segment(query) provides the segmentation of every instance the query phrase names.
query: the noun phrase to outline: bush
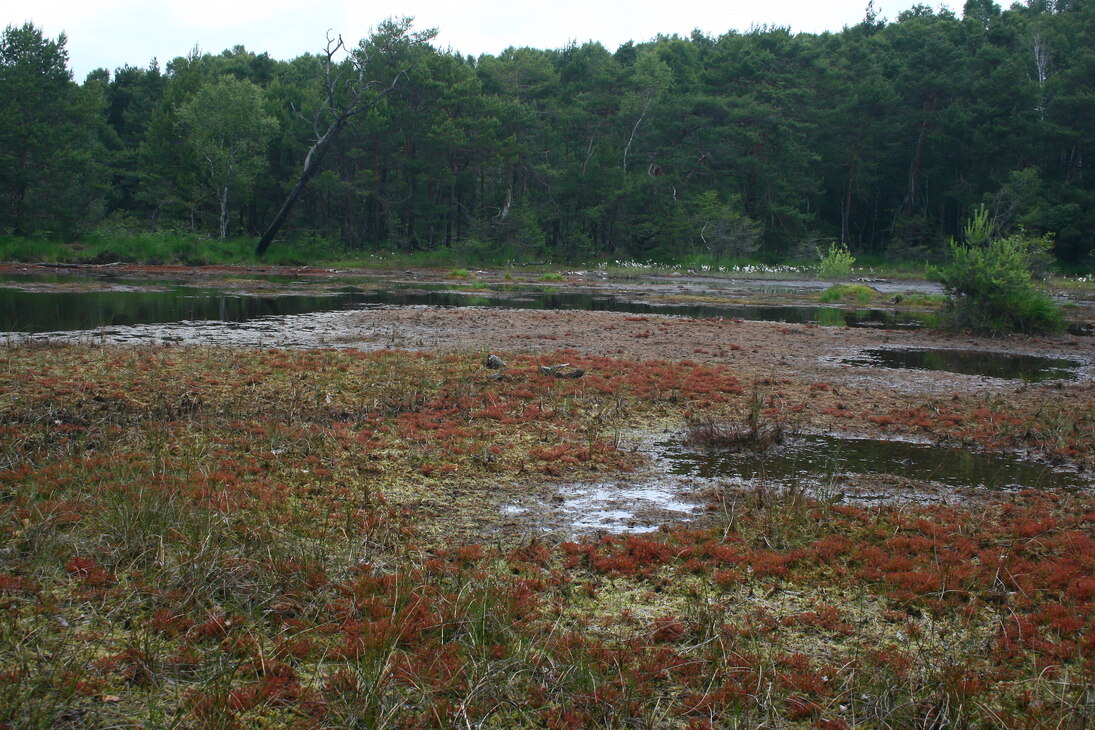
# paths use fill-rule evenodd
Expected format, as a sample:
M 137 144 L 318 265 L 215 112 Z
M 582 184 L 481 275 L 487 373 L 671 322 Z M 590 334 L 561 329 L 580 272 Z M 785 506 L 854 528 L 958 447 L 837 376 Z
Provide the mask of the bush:
M 941 267 L 928 267 L 928 277 L 942 284 L 950 299 L 944 314 L 943 324 L 950 327 L 992 334 L 1008 332 L 1049 332 L 1063 329 L 1064 320 L 1059 308 L 1049 296 L 1034 286 L 1032 272 L 1034 264 L 1047 256 L 1052 245 L 1051 237 L 1032 238 L 1023 232 L 1004 237 L 994 237 L 987 210 L 982 206 L 965 226 L 965 243 L 959 244 L 953 239 L 949 240 L 950 261 Z
M 856 259 L 850 252 L 845 244 L 838 244 L 834 242 L 830 244 L 828 251 L 824 254 L 819 248 L 817 251 L 820 261 L 818 265 L 818 273 L 821 278 L 828 279 L 841 278 L 849 275 Z

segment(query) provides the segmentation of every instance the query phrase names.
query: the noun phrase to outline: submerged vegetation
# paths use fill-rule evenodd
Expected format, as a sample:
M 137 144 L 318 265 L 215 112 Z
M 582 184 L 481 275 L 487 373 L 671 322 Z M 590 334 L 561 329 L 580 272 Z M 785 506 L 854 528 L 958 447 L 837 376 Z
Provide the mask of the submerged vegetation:
M 500 531 L 499 508 L 512 493 L 550 489 L 550 480 L 626 470 L 636 462 L 617 437 L 622 427 L 706 417 L 719 424 L 754 418 L 770 423 L 809 416 L 868 418 L 888 430 L 928 428 L 986 446 L 1021 444 L 1091 465 L 1095 438 L 1088 411 L 1042 403 L 1037 412 L 972 398 L 899 411 L 858 411 L 825 383 L 741 382 L 723 366 L 585 357 L 571 350 L 535 357 L 507 354 L 501 377 L 482 367 L 478 354 L 44 346 L 0 349 L 0 722 L 14 727 L 99 726 L 573 727 L 632 726 L 699 728 L 731 724 L 839 728 L 857 725 L 1079 727 L 1091 722 L 1090 679 L 1095 673 L 1095 499 L 1086 494 L 1024 492 L 968 506 L 852 506 L 766 485 L 712 491 L 703 520 L 653 535 L 561 540 L 538 532 Z M 539 366 L 564 361 L 587 372 L 580 380 L 544 377 Z

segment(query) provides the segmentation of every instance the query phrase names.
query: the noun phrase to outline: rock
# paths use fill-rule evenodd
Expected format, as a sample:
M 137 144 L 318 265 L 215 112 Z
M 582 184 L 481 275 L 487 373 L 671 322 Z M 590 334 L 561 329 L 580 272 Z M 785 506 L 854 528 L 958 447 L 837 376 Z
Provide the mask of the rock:
M 558 377 L 559 378 L 579 378 L 584 376 L 585 372 L 582 368 L 577 368 L 568 372 L 564 371 L 564 368 L 568 367 L 570 363 L 565 363 L 548 366 L 540 366 L 539 371 L 542 375 Z
M 484 363 L 485 367 L 496 370 L 504 368 L 507 364 L 501 358 L 493 354 L 489 354 Z

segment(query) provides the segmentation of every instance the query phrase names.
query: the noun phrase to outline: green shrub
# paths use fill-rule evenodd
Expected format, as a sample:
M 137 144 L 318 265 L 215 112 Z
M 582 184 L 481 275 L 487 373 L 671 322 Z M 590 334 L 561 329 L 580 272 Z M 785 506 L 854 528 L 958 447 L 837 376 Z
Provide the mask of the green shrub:
M 820 249 L 816 249 L 820 260 L 818 267 L 818 274 L 821 278 L 828 279 L 841 278 L 849 275 L 856 259 L 850 252 L 845 244 L 838 244 L 834 242 L 830 244 L 828 251 L 824 253 Z
M 550 272 L 542 275 L 540 278 L 541 281 L 564 281 L 565 279 L 564 275 L 560 273 L 554 272 Z
M 991 334 L 1007 332 L 1047 332 L 1061 330 L 1064 322 L 1060 309 L 1049 296 L 1034 286 L 1032 272 L 1033 263 L 1047 256 L 1053 241 L 1049 236 L 1034 238 L 1022 232 L 1004 237 L 994 237 L 987 210 L 982 206 L 971 218 L 965 228 L 965 242 L 960 244 L 953 239 L 949 240 L 950 260 L 941 267 L 928 267 L 928 277 L 941 283 L 950 299 L 944 313 L 944 326 Z

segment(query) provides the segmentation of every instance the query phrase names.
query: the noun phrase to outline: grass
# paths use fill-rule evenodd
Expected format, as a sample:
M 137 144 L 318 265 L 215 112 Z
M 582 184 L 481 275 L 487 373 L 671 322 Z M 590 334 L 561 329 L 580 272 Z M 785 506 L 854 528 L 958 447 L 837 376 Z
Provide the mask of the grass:
M 820 294 L 820 301 L 825 303 L 850 302 L 865 304 L 875 300 L 879 295 L 878 291 L 871 287 L 858 284 L 837 284 L 829 287 Z
M 288 248 L 272 247 L 268 255 L 260 259 L 254 255 L 254 240 L 247 238 L 218 239 L 179 233 L 164 232 L 115 235 L 93 234 L 78 242 L 61 243 L 10 236 L 0 236 L 0 260 L 15 262 L 78 263 L 134 263 L 150 265 L 191 265 L 232 264 L 305 265 L 335 260 L 342 255 L 337 248 L 323 241 L 301 241 Z
M 895 304 L 912 307 L 928 307 L 935 308 L 945 306 L 948 300 L 947 295 L 937 294 L 928 294 L 922 293 L 909 292 L 896 295 L 893 300 Z
M 125 227 L 105 227 L 76 241 L 61 242 L 50 239 L 0 235 L 0 262 L 107 263 L 117 262 L 156 265 L 304 265 L 343 268 L 433 268 L 445 270 L 466 268 L 469 264 L 502 268 L 516 264 L 500 257 L 496 248 L 472 244 L 421 251 L 405 251 L 393 248 L 348 249 L 336 242 L 315 238 L 305 238 L 275 242 L 263 258 L 254 256 L 255 239 L 250 237 L 221 240 L 202 235 L 168 231 L 155 233 L 135 232 Z M 693 271 L 704 275 L 743 278 L 777 278 L 812 275 L 813 270 L 810 266 L 773 264 L 747 259 L 719 259 L 691 254 L 682 256 L 677 262 L 594 261 L 570 263 L 599 269 L 616 276 Z M 910 269 L 905 264 L 893 264 L 880 260 L 870 273 L 882 275 L 907 275 L 924 270 L 922 266 Z M 521 268 L 524 273 L 553 273 L 553 263 L 543 262 Z
M 714 488 L 705 520 L 649 535 L 605 536 L 573 541 L 500 529 L 499 508 L 515 495 L 551 494 L 551 482 L 622 474 L 637 463 L 613 436 L 626 425 L 681 423 L 689 414 L 724 423 L 752 418 L 776 421 L 808 402 L 819 410 L 835 396 L 824 384 L 740 384 L 728 367 L 584 357 L 572 350 L 533 357 L 505 353 L 505 378 L 492 379 L 475 354 L 27 346 L 0 350 L 0 723 L 13 727 L 725 727 L 1083 726 L 1090 723 L 1095 629 L 1095 497 L 1081 493 L 1001 494 L 973 506 L 848 505 L 766 485 Z M 1051 439 L 1090 464 L 1095 438 L 1076 409 L 1029 414 L 957 400 L 914 412 L 852 413 L 896 429 L 928 420 L 939 433 L 975 438 Z M 587 372 L 580 380 L 542 377 L 538 367 L 564 361 Z

